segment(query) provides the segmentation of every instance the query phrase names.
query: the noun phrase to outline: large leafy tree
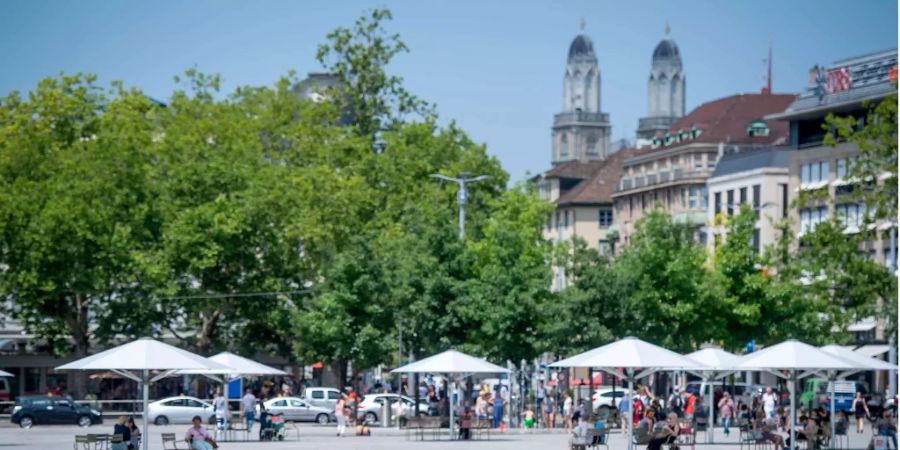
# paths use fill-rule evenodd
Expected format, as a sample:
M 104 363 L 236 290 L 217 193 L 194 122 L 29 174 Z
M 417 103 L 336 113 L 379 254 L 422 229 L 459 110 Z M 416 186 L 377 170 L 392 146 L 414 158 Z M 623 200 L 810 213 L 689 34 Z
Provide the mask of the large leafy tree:
M 116 85 L 111 92 L 96 87 L 93 77 L 76 75 L 44 79 L 24 100 L 15 91 L 0 101 L 0 290 L 13 306 L 14 313 L 57 354 L 85 355 L 94 339 L 104 341 L 118 334 L 132 335 L 148 333 L 154 310 L 146 304 L 139 254 L 159 238 L 160 225 L 151 185 L 149 148 L 152 134 L 149 119 L 158 108 L 137 91 L 127 91 Z

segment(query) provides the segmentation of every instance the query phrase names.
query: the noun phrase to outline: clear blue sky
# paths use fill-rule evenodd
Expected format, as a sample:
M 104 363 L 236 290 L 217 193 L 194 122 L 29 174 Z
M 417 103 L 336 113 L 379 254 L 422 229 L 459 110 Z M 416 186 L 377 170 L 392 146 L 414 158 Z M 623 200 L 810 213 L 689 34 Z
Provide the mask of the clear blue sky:
M 398 59 L 391 70 L 404 77 L 410 91 L 436 104 L 443 120 L 454 120 L 499 158 L 515 180 L 548 168 L 552 115 L 561 109 L 562 77 L 568 45 L 578 31 L 578 20 L 583 17 L 597 50 L 602 76 L 602 109 L 611 114 L 614 138 L 633 137 L 638 118 L 646 113 L 646 86 L 651 54 L 668 21 L 683 58 L 687 82 L 687 108 L 733 93 L 757 91 L 764 83 L 766 49 L 769 33 L 774 39 L 774 87 L 776 92 L 800 92 L 806 83 L 806 72 L 813 64 L 827 64 L 841 58 L 897 46 L 898 2 L 886 0 L 804 0 L 560 1 L 415 0 L 381 1 L 141 1 L 78 0 L 73 1 L 7 0 L 0 3 L 0 56 L 0 94 L 32 88 L 40 78 L 61 72 L 95 72 L 105 81 L 118 79 L 142 88 L 147 94 L 164 100 L 174 88 L 173 76 L 190 67 L 223 75 L 227 91 L 235 86 L 271 84 L 292 68 L 301 73 L 320 70 L 314 59 L 316 47 L 333 27 L 351 24 L 356 17 L 373 6 L 390 6 L 395 18 L 388 28 L 400 33 L 412 51 Z

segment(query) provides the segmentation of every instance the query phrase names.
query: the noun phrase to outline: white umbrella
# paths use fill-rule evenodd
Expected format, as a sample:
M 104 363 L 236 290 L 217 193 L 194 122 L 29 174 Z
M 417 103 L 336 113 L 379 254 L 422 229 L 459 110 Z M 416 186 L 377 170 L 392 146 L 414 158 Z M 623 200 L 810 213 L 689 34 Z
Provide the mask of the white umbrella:
M 143 420 L 142 447 L 147 450 L 149 441 L 147 412 L 149 400 L 149 384 L 170 375 L 174 371 L 180 369 L 223 369 L 227 367 L 195 354 L 147 337 L 77 360 L 56 368 L 56 370 L 110 370 L 141 384 L 143 395 Z M 160 375 L 150 378 L 149 370 L 164 370 Z
M 844 371 L 840 373 L 832 370 L 827 371 L 827 376 L 829 384 L 830 412 L 832 419 L 830 420 L 831 426 L 831 436 L 835 436 L 835 422 L 834 418 L 835 410 L 835 380 L 846 377 L 861 370 L 897 370 L 897 367 L 884 361 L 863 355 L 838 345 L 824 345 L 820 349 L 825 352 L 838 357 L 857 366 L 855 370 Z
M 724 377 L 734 372 L 737 363 L 741 357 L 732 353 L 726 351 L 715 345 L 710 344 L 705 346 L 701 349 L 685 356 L 703 365 L 710 367 L 710 369 L 699 371 L 704 384 L 712 380 Z M 714 429 L 715 419 L 713 400 L 713 395 L 709 395 L 708 400 L 709 418 L 710 422 L 708 426 Z M 706 433 L 708 443 L 714 442 L 714 433 L 710 432 Z
M 653 373 L 664 370 L 682 370 L 693 372 L 700 370 L 709 370 L 706 366 L 669 350 L 641 340 L 634 337 L 627 337 L 617 341 L 554 363 L 549 367 L 573 367 L 596 368 L 619 377 L 623 375 L 615 371 L 616 368 L 624 368 L 629 387 L 628 393 L 634 393 L 634 382 Z M 633 403 L 628 400 L 628 450 L 632 449 L 633 420 L 631 420 Z M 639 373 L 635 373 L 635 369 L 644 369 Z
M 226 367 L 219 369 L 185 369 L 176 371 L 175 374 L 180 375 L 192 374 L 205 375 L 227 375 L 229 379 L 233 379 L 240 378 L 244 376 L 263 375 L 277 375 L 281 376 L 288 375 L 288 373 L 273 367 L 268 366 L 238 355 L 226 351 L 210 357 L 207 359 Z
M 788 340 L 781 343 L 747 355 L 738 362 L 737 367 L 742 370 L 748 370 L 767 371 L 788 381 L 790 396 L 790 407 L 789 420 L 791 445 L 796 445 L 796 439 L 794 425 L 796 411 L 795 406 L 795 384 L 797 380 L 816 373 L 821 370 L 848 370 L 856 368 L 853 364 L 841 358 L 834 356 L 815 347 L 795 340 Z M 788 376 L 784 374 L 783 370 L 788 372 Z M 797 374 L 798 370 L 803 372 Z
M 488 373 L 508 373 L 509 370 L 486 361 L 452 349 L 441 353 L 400 367 L 391 371 L 391 373 L 438 373 L 459 374 Z M 454 407 L 449 407 L 450 439 L 453 440 Z M 451 381 L 450 386 L 449 398 L 453 400 L 454 386 Z
M 0 377 L 13 377 L 15 376 L 11 373 L 1 370 L 0 371 Z

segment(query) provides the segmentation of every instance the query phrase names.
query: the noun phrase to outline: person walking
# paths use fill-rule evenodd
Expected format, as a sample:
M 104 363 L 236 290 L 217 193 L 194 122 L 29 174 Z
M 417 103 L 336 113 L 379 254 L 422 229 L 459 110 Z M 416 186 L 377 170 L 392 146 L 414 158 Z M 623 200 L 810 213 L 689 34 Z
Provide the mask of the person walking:
M 775 410 L 777 399 L 777 395 L 773 391 L 772 387 L 767 387 L 765 392 L 762 396 L 762 402 L 763 410 L 767 418 L 775 416 Z
M 863 433 L 864 429 L 864 419 L 868 417 L 870 414 L 865 398 L 863 396 L 862 392 L 857 392 L 852 402 L 851 407 L 852 411 L 853 411 L 857 421 L 857 433 Z
M 546 390 L 544 386 L 544 382 L 540 381 L 537 387 L 536 392 L 536 411 L 541 415 L 543 408 L 543 404 L 546 398 Z
M 620 422 L 620 426 L 623 434 L 627 433 L 627 425 L 628 415 L 629 401 L 627 393 L 620 398 L 618 405 L 618 415 Z
M 728 392 L 724 392 L 717 405 L 719 413 L 724 430 L 724 435 L 729 436 L 729 427 L 734 416 L 735 411 L 734 408 L 734 403 Z
M 336 404 L 334 413 L 336 418 L 337 424 L 337 436 L 341 437 L 345 434 L 346 426 L 345 405 L 346 403 L 345 398 L 342 394 Z
M 684 400 L 682 396 L 680 388 L 676 388 L 668 401 L 668 404 L 671 412 L 675 413 L 679 418 L 683 416 Z
M 572 423 L 572 415 L 573 413 L 572 408 L 573 404 L 572 399 L 567 390 L 563 395 L 563 412 L 564 424 L 566 433 L 571 432 L 573 424 Z
M 217 390 L 216 396 L 214 400 L 214 407 L 216 419 L 216 428 L 215 439 L 216 441 L 220 440 L 220 434 L 225 435 L 227 428 L 227 424 L 229 417 L 228 402 L 224 394 L 224 388 L 220 386 Z
M 253 394 L 250 388 L 247 388 L 244 395 L 241 400 L 240 413 L 241 417 L 245 420 L 248 433 L 249 433 L 253 426 L 256 418 L 255 413 L 257 399 Z
M 501 394 L 499 387 L 496 391 L 496 394 L 493 401 L 493 409 L 492 428 L 500 428 L 503 422 L 503 418 L 504 406 L 505 400 Z

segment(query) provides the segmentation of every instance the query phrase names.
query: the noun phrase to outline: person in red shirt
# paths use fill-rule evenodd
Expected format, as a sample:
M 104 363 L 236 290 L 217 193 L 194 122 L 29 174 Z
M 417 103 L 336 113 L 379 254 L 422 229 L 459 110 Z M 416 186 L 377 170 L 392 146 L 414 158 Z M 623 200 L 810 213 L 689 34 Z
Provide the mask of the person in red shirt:
M 640 420 L 643 416 L 643 404 L 638 396 L 635 396 L 633 402 L 633 425 L 636 427 Z
M 691 393 L 685 390 L 685 398 L 684 405 L 685 403 L 684 412 L 684 417 L 688 419 L 693 418 L 695 410 L 696 397 Z

